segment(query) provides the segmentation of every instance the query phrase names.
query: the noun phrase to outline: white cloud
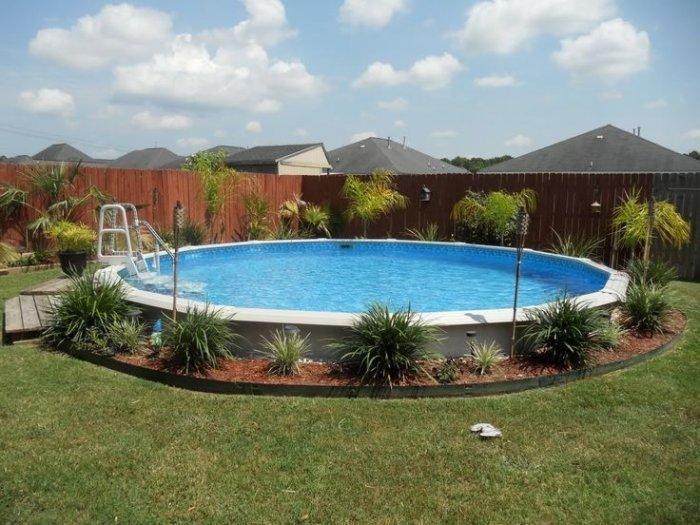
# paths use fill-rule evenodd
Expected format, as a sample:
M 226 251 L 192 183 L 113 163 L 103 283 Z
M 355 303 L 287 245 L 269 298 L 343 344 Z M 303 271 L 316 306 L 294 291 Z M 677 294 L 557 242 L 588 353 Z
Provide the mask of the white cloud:
M 439 56 L 435 55 L 429 56 L 417 61 L 407 71 L 397 70 L 390 64 L 379 62 L 375 62 L 369 65 L 362 75 L 353 82 L 353 87 L 359 88 L 377 86 L 393 86 L 407 83 L 417 85 L 426 90 L 432 90 L 446 87 L 451 81 L 453 76 L 464 68 L 454 56 L 448 53 Z
M 504 75 L 491 75 L 483 77 L 477 78 L 474 81 L 475 85 L 479 87 L 496 87 L 494 88 L 513 86 L 516 82 L 516 78 L 512 75 L 506 74 Z
M 402 128 L 406 126 L 405 122 L 403 120 L 399 119 L 398 119 L 394 121 L 394 126 L 397 127 Z
M 645 103 L 644 106 L 645 109 L 658 109 L 663 108 L 668 106 L 668 102 L 663 98 L 659 98 L 659 99 L 652 100 Z
M 378 101 L 377 106 L 381 109 L 389 111 L 402 111 L 408 107 L 408 102 L 405 98 L 401 97 L 396 98 L 391 100 L 385 101 Z
M 189 128 L 192 124 L 192 119 L 186 115 L 176 114 L 154 114 L 149 111 L 143 111 L 133 115 L 130 122 L 135 126 L 147 129 L 180 130 Z
M 547 34 L 561 36 L 588 30 L 598 22 L 612 16 L 615 12 L 614 0 L 586 0 L 585 5 L 579 0 L 492 0 L 479 2 L 468 11 L 466 21 L 463 27 L 450 35 L 461 50 L 468 53 L 490 52 L 504 54 L 515 52 L 539 36 Z
M 176 143 L 181 149 L 188 150 L 200 150 L 205 147 L 209 145 L 209 140 L 205 138 L 201 137 L 190 137 L 178 139 Z
M 22 108 L 31 113 L 52 115 L 64 117 L 70 117 L 73 113 L 75 109 L 75 103 L 72 95 L 59 89 L 41 88 L 43 89 L 22 91 L 19 96 L 19 103 Z
M 608 90 L 603 92 L 598 96 L 603 100 L 618 100 L 623 98 L 623 94 L 621 91 L 617 90 Z
M 522 134 L 518 134 L 506 140 L 504 144 L 509 147 L 519 148 L 523 148 L 528 147 L 532 144 L 532 138 Z
M 262 131 L 262 127 L 260 123 L 261 122 L 255 121 L 253 120 L 248 122 L 245 127 L 246 131 L 250 132 L 251 133 L 259 133 Z
M 117 5 L 111 4 L 106 5 L 95 15 L 82 16 L 70 29 L 52 27 L 39 30 L 28 46 L 31 53 L 68 67 L 87 69 L 104 67 L 113 63 L 121 63 L 149 56 L 172 38 L 172 20 L 169 14 L 150 8 L 136 7 L 126 3 Z
M 597 77 L 604 81 L 613 82 L 648 68 L 650 57 L 650 41 L 646 31 L 637 31 L 633 25 L 620 18 L 604 22 L 589 33 L 578 37 L 574 39 L 568 38 L 561 41 L 559 50 L 553 53 L 553 59 L 561 67 L 568 70 L 576 77 Z
M 408 0 L 345 0 L 340 8 L 340 20 L 346 24 L 356 26 L 363 26 L 373 28 L 380 28 L 386 26 L 396 14 L 407 11 L 408 7 Z
M 453 138 L 457 136 L 458 135 L 456 131 L 452 130 L 437 130 L 430 133 L 430 136 L 434 138 Z
M 365 131 L 361 132 L 358 132 L 351 135 L 350 140 L 351 143 L 357 142 L 371 137 L 375 137 L 378 135 L 373 131 Z
M 693 140 L 700 140 L 700 128 L 689 129 L 685 134 L 684 132 L 684 137 Z
M 307 130 L 304 128 L 296 128 L 294 132 L 294 135 L 300 137 L 306 137 L 308 134 Z

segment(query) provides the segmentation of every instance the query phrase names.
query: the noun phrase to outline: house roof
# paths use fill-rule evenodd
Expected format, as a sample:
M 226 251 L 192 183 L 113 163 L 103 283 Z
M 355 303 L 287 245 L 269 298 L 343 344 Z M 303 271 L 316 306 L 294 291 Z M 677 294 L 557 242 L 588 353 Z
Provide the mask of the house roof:
M 70 145 L 63 143 L 54 144 L 32 156 L 32 159 L 40 161 L 61 162 L 79 162 L 77 161 L 94 163 L 95 160 L 86 154 Z
M 623 172 L 645 173 L 672 172 L 700 172 L 700 161 L 676 152 L 636 135 L 611 125 L 606 125 L 510 160 L 481 169 L 480 173 L 592 172 L 618 173 Z
M 247 148 L 237 146 L 225 145 L 218 145 L 204 150 L 202 151 L 207 152 L 215 152 L 220 150 L 224 150 L 229 156 L 241 152 Z
M 225 163 L 233 165 L 246 165 L 273 164 L 283 159 L 317 147 L 323 147 L 323 143 L 311 143 L 307 144 L 271 145 L 267 146 L 258 146 L 243 150 L 227 157 Z
M 185 160 L 185 157 L 179 156 L 165 148 L 158 147 L 156 148 L 148 148 L 140 150 L 135 150 L 109 162 L 110 167 L 134 168 L 139 169 L 160 169 L 169 164 L 176 163 L 178 168 Z
M 330 151 L 328 155 L 335 172 L 354 174 L 368 174 L 377 169 L 388 169 L 398 174 L 470 173 L 467 170 L 442 161 L 419 151 L 388 139 L 372 137 Z

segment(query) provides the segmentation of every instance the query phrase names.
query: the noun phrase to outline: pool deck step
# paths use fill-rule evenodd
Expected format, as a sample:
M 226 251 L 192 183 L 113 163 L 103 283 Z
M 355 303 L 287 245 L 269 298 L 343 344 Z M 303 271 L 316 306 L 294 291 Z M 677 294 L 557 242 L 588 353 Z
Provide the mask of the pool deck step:
M 53 296 L 66 289 L 70 286 L 70 279 L 64 278 L 58 278 L 40 284 L 24 290 L 17 296 L 6 300 L 4 306 L 4 317 L 2 337 L 3 344 L 11 344 L 17 341 L 37 338 L 50 321 L 49 306 Z

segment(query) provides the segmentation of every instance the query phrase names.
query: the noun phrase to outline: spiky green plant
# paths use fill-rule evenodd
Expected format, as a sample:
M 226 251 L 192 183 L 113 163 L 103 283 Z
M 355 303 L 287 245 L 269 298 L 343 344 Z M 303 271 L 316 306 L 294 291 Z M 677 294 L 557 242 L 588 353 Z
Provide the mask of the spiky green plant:
M 205 227 L 188 217 L 185 221 L 180 233 L 181 245 L 187 245 L 194 246 L 204 244 L 207 235 Z
M 642 284 L 655 285 L 661 287 L 665 287 L 672 281 L 677 279 L 678 274 L 675 268 L 663 261 L 645 261 L 639 258 L 634 258 L 629 261 L 626 270 L 630 277 L 631 284 Z
M 346 179 L 341 190 L 341 195 L 348 200 L 348 206 L 345 213 L 347 220 L 359 219 L 362 223 L 363 237 L 366 237 L 368 224 L 389 213 L 395 209 L 402 209 L 406 207 L 409 199 L 394 188 L 394 174 L 388 170 L 375 170 L 366 178 L 350 175 Z
M 342 367 L 360 376 L 366 382 L 387 384 L 391 385 L 408 377 L 427 373 L 420 362 L 434 356 L 427 346 L 439 340 L 436 328 L 426 324 L 409 308 L 391 312 L 386 305 L 375 303 L 365 312 L 359 315 L 348 330 L 345 337 L 328 345 L 331 350 L 335 352 Z
M 653 221 L 649 215 L 650 208 L 649 203 L 642 201 L 640 190 L 636 189 L 626 194 L 621 203 L 613 211 L 613 225 L 617 231 L 621 244 L 633 250 L 643 246 L 643 260 L 649 260 L 652 240 L 657 238 L 662 244 L 674 246 L 678 250 L 690 241 L 690 225 L 678 212 L 672 203 L 665 201 L 655 201 L 652 206 L 653 212 Z
M 600 346 L 602 349 L 609 350 L 616 348 L 620 343 L 625 332 L 625 331 L 617 322 L 611 321 L 601 321 L 601 324 L 598 328 L 600 342 Z
M 621 306 L 623 324 L 628 328 L 638 330 L 639 332 L 651 334 L 664 332 L 671 308 L 664 289 L 655 285 L 635 284 L 628 287 L 625 299 Z
M 50 315 L 50 322 L 43 335 L 43 339 L 50 347 L 63 350 L 81 349 L 81 345 L 94 339 L 95 334 L 106 337 L 109 327 L 114 323 L 120 321 L 135 311 L 126 301 L 126 293 L 120 281 L 104 282 L 97 280 L 93 272 L 86 272 L 82 277 L 72 277 L 71 286 L 57 295 L 56 300 L 52 301 L 49 311 Z
M 527 346 L 527 352 L 538 355 L 559 366 L 580 366 L 588 363 L 593 352 L 606 347 L 606 342 L 600 328 L 607 321 L 604 312 L 598 309 L 586 308 L 570 296 L 565 295 L 542 307 L 533 309 L 527 311 L 528 324 L 523 335 L 523 339 Z
M 441 240 L 439 230 L 438 224 L 434 223 L 430 223 L 422 229 L 409 229 L 405 232 L 409 237 L 419 241 L 434 242 Z
M 132 354 L 137 352 L 142 349 L 145 341 L 145 325 L 140 321 L 133 319 L 121 319 L 110 324 L 106 331 L 107 340 L 110 346 L 115 352 Z
M 259 352 L 267 358 L 272 360 L 268 370 L 270 374 L 279 375 L 295 375 L 299 373 L 299 361 L 307 355 L 310 351 L 309 335 L 303 336 L 299 332 L 287 333 L 283 330 L 275 330 L 270 338 L 262 337 L 262 348 Z
M 269 222 L 270 204 L 259 192 L 255 191 L 243 197 L 245 212 L 244 222 L 245 229 L 244 236 L 245 240 L 258 240 L 267 238 L 271 236 L 271 231 Z
M 475 370 L 481 375 L 489 374 L 492 370 L 503 358 L 500 346 L 494 341 L 488 343 L 484 342 L 474 342 L 471 346 L 471 354 L 470 356 Z
M 188 373 L 192 371 L 204 371 L 210 368 L 217 368 L 221 359 L 232 357 L 233 351 L 238 345 L 240 338 L 233 330 L 228 319 L 221 318 L 218 311 L 207 305 L 203 308 L 189 307 L 184 315 L 178 316 L 176 322 L 169 317 L 163 330 L 162 341 L 163 345 L 171 350 L 172 364 Z
M 560 235 L 556 230 L 552 230 L 555 237 L 555 241 L 551 246 L 549 251 L 557 254 L 574 257 L 585 258 L 593 258 L 597 255 L 602 244 L 602 240 L 573 234 Z
M 8 266 L 21 257 L 18 251 L 14 247 L 8 244 L 0 242 L 0 266 Z
M 327 207 L 314 204 L 307 204 L 304 208 L 301 217 L 301 221 L 302 229 L 305 235 L 310 237 L 315 236 L 331 237 L 330 226 L 330 213 Z

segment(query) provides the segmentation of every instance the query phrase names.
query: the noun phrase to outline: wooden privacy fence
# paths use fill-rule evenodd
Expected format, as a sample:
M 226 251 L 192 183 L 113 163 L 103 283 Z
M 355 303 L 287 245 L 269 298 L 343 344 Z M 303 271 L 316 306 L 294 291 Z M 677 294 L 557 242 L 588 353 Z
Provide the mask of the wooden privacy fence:
M 404 236 L 407 228 L 421 228 L 431 222 L 437 223 L 442 234 L 448 239 L 453 230 L 450 214 L 453 206 L 467 190 L 486 191 L 501 189 L 514 192 L 529 187 L 538 193 L 538 207 L 532 218 L 526 244 L 533 248 L 547 248 L 552 241 L 552 231 L 605 237 L 603 256 L 608 261 L 611 250 L 610 225 L 613 208 L 626 191 L 637 187 L 645 198 L 652 196 L 653 174 L 557 173 L 536 173 L 532 174 L 450 174 L 404 175 L 396 177 L 397 189 L 411 200 L 406 210 L 398 210 L 371 225 L 368 234 L 373 237 Z M 156 226 L 165 227 L 170 224 L 173 205 L 180 199 L 190 218 L 200 222 L 204 220 L 205 207 L 197 175 L 191 172 L 172 170 L 149 170 L 82 167 L 83 176 L 77 180 L 77 193 L 83 193 L 91 184 L 109 194 L 117 201 L 143 205 L 140 215 Z M 341 214 L 346 204 L 340 194 L 345 175 L 291 175 L 249 174 L 251 183 L 227 200 L 221 217 L 224 227 L 223 241 L 234 240 L 244 228 L 245 218 L 242 193 L 254 189 L 269 202 L 272 212 L 276 212 L 282 202 L 296 194 L 308 202 L 329 205 L 334 213 Z M 0 183 L 18 184 L 21 180 L 22 165 L 0 164 Z M 354 237 L 362 233 L 359 221 L 341 225 L 338 236 Z M 20 245 L 24 234 L 9 224 L 3 231 L 3 239 Z M 421 203 L 418 197 L 423 186 L 430 190 L 430 201 Z M 81 220 L 94 224 L 94 213 L 87 209 Z M 590 206 L 595 200 L 601 204 L 600 213 L 594 215 Z M 32 214 L 26 213 L 16 224 L 23 224 Z

